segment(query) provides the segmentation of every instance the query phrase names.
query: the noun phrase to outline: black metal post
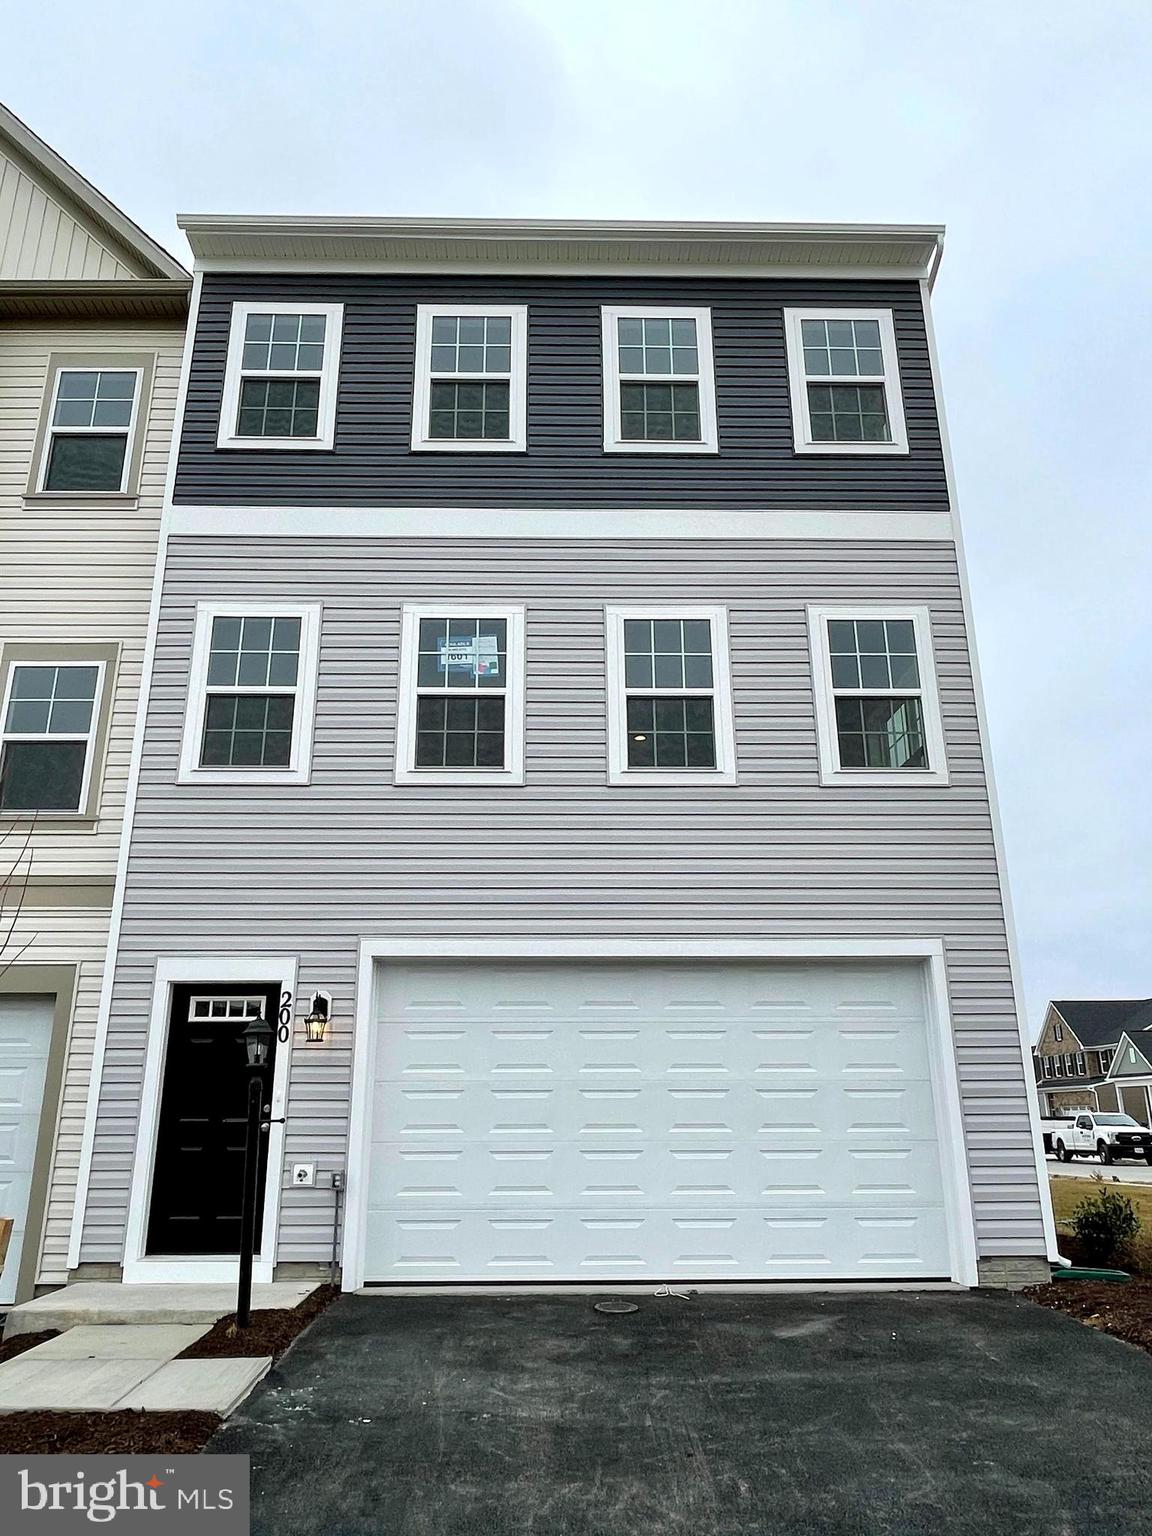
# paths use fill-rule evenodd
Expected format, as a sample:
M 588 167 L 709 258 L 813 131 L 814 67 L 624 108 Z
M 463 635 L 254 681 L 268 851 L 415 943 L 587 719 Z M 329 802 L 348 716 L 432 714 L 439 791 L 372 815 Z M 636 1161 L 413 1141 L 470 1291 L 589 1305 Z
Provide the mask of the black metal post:
M 243 1182 L 236 1329 L 245 1329 L 250 1325 L 253 1255 L 254 1248 L 260 1155 L 260 1139 L 262 1134 L 264 1087 L 261 1069 L 252 1069 L 248 1089 L 248 1105 Z

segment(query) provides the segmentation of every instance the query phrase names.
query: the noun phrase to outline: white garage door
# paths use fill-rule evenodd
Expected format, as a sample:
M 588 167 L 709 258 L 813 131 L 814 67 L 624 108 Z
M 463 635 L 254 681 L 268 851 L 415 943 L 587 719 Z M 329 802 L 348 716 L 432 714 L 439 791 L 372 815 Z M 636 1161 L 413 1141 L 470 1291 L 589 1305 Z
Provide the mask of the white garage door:
M 917 965 L 816 962 L 466 962 L 386 964 L 381 971 L 365 1252 L 367 1281 L 432 1283 L 948 1277 L 950 1266 L 927 1044 L 923 978 Z
M 14 1229 L 0 1279 L 0 1304 L 13 1303 L 23 1244 L 50 1044 L 54 1000 L 48 996 L 0 996 L 0 1216 L 14 1218 Z

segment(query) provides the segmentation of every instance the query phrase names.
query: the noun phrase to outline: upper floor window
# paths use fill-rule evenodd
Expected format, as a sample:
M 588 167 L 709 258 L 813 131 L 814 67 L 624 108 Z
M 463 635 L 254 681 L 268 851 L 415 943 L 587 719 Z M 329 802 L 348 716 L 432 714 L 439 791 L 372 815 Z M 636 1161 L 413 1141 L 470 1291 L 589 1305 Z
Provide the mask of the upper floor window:
M 1084 1052 L 1077 1052 L 1074 1057 L 1075 1075 L 1086 1075 L 1086 1061 Z
M 5 648 L 6 675 L 0 719 L 0 813 L 90 814 L 94 803 L 94 769 L 101 733 L 106 726 L 101 707 L 105 675 L 114 656 L 114 648 L 75 648 L 75 660 L 60 660 L 69 648 L 54 647 L 37 657 L 29 646 Z
M 892 312 L 878 309 L 825 310 L 785 309 L 785 323 L 795 451 L 799 453 L 907 453 L 908 449 Z
M 333 447 L 343 308 L 340 304 L 237 303 L 233 304 L 217 447 L 226 448 L 329 449 Z
M 219 782 L 240 783 L 306 782 L 309 773 L 320 608 L 238 603 L 198 605 L 180 775 L 182 781 L 211 778 Z
M 1114 1052 L 1110 1049 L 1100 1051 L 1099 1056 L 1101 1073 L 1107 1073 L 1110 1069 L 1113 1060 Z
M 422 305 L 418 307 L 412 437 L 412 449 L 442 451 L 522 451 L 526 449 L 527 310 L 525 306 Z
M 604 371 L 604 449 L 610 452 L 714 452 L 718 449 L 710 309 L 607 307 L 602 312 Z
M 135 460 L 133 453 L 145 367 L 135 366 L 84 366 L 66 366 L 54 360 L 46 422 L 42 425 L 36 474 L 30 489 L 37 492 L 81 494 L 126 494 L 130 492 Z
M 403 611 L 396 782 L 523 783 L 524 661 L 524 608 L 462 602 L 439 602 L 431 605 L 408 605 Z
M 877 608 L 858 604 L 852 607 L 809 607 L 809 621 L 822 783 L 842 783 L 860 779 L 879 784 L 948 783 L 932 649 L 930 620 L 927 608 Z
M 723 608 L 670 605 L 643 607 L 629 605 L 607 609 L 609 783 L 655 782 L 672 784 L 735 783 L 735 754 L 728 658 L 727 614 Z
M 1063 1042 L 1063 1029 L 1060 1023 L 1054 1021 L 1053 1030 L 1053 1040 L 1057 1043 Z

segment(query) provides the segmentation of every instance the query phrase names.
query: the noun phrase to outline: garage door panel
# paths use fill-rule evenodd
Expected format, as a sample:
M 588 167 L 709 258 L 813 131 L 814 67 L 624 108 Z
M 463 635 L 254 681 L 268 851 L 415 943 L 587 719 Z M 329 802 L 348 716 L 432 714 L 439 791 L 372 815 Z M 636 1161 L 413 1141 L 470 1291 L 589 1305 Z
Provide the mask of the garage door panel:
M 549 1134 L 559 1140 L 597 1141 L 607 1137 L 693 1141 L 702 1136 L 779 1139 L 823 1134 L 862 1140 L 867 1146 L 881 1136 L 911 1136 L 914 1127 L 932 1124 L 932 1090 L 929 1082 L 855 1076 L 847 1081 L 821 1081 L 802 1088 L 734 1082 L 720 1089 L 701 1081 L 670 1087 L 666 1081 L 640 1080 L 627 1087 L 605 1085 L 592 1091 L 572 1080 L 534 1089 L 504 1090 L 482 1079 L 466 1078 L 451 1088 L 413 1090 L 395 1081 L 376 1084 L 372 1127 L 379 1140 L 420 1146 L 437 1137 L 516 1143 L 526 1135 Z
M 382 977 L 367 1215 L 368 1280 L 868 1277 L 948 1274 L 948 1245 L 930 1073 L 923 978 L 918 966 L 886 963 L 669 964 L 589 961 L 387 966 Z
M 808 1150 L 774 1149 L 745 1141 L 689 1148 L 649 1139 L 638 1146 L 613 1145 L 594 1150 L 569 1143 L 498 1148 L 472 1141 L 422 1152 L 394 1145 L 374 1144 L 369 1173 L 369 1201 L 374 1205 L 425 1203 L 436 1208 L 475 1207 L 523 1201 L 570 1206 L 683 1202 L 738 1203 L 753 1195 L 766 1207 L 774 1203 L 822 1206 L 847 1194 L 854 1202 L 911 1204 L 943 1201 L 938 1159 L 932 1142 L 912 1142 L 883 1149 L 884 1157 L 857 1155 L 871 1150 L 833 1141 Z
M 393 1281 L 490 1282 L 512 1279 L 551 1283 L 561 1281 L 806 1279 L 912 1277 L 936 1278 L 940 1274 L 925 1258 L 946 1243 L 943 1213 L 878 1209 L 864 1214 L 839 1207 L 820 1213 L 758 1211 L 744 1207 L 718 1213 L 711 1207 L 623 1212 L 557 1210 L 549 1212 L 511 1206 L 501 1213 L 463 1212 L 453 1215 L 378 1215 L 394 1225 L 390 1266 L 374 1278 Z

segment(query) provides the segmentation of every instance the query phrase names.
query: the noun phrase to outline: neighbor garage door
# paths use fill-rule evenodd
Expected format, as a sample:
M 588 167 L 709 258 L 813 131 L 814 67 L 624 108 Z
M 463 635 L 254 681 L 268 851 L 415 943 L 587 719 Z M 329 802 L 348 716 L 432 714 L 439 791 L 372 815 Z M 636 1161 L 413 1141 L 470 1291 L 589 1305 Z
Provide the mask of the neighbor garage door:
M 25 1241 L 28 1212 L 51 1039 L 54 998 L 47 996 L 0 995 L 0 1216 L 13 1218 L 14 1226 L 6 1260 L 0 1273 L 0 1305 L 12 1303 L 16 1298 L 17 1280 Z
M 377 1053 L 373 1084 L 365 1280 L 432 1283 L 948 1277 L 950 1267 L 920 967 L 890 963 L 568 962 L 386 963 L 379 975 Z

